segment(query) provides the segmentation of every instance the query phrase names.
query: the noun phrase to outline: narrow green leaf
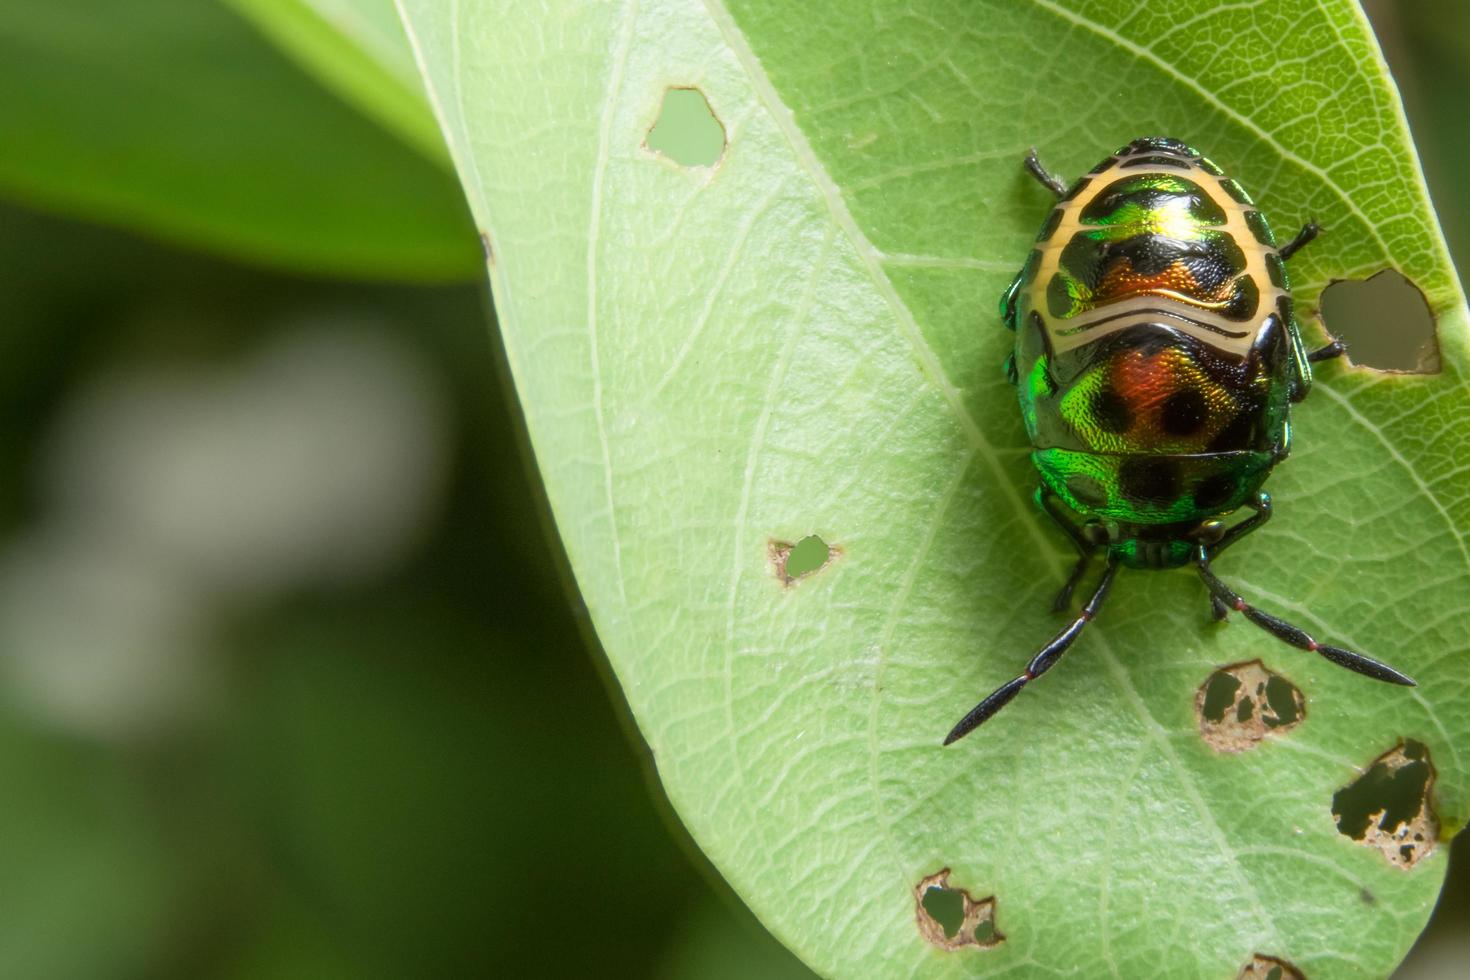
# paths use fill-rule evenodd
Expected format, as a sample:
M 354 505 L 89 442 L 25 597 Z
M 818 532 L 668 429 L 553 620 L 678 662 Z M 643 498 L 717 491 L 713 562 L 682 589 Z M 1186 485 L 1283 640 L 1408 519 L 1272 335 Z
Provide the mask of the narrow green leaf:
M 346 100 L 381 122 L 430 158 L 448 165 L 443 139 L 427 103 L 412 54 L 391 0 L 225 0 Z
M 503 335 L 551 502 L 598 632 L 674 804 L 703 848 L 765 923 L 820 972 L 840 977 L 1027 975 L 1229 978 L 1259 954 L 1289 961 L 1313 979 L 1387 975 L 1424 925 L 1445 871 L 1443 847 L 1406 871 L 1337 832 L 1332 796 L 1405 738 L 1427 745 L 1437 773 L 1433 799 L 1446 835 L 1466 821 L 1470 710 L 1462 654 L 1470 645 L 1470 498 L 1462 472 L 1470 440 L 1465 304 L 1425 195 L 1394 91 L 1356 4 L 1339 0 L 1209 8 L 1102 0 L 806 4 L 800 14 L 763 0 L 638 0 L 530 5 L 501 0 L 400 0 L 472 207 L 493 244 L 492 278 Z M 1027 442 L 1001 364 L 1011 341 L 993 310 L 1049 205 L 1019 164 L 1031 144 L 1059 171 L 1075 176 L 1129 138 L 1153 133 L 1187 138 L 1241 179 L 1283 230 L 1315 217 L 1328 231 L 1293 263 L 1306 309 L 1329 280 L 1395 266 L 1420 285 L 1440 319 L 1441 374 L 1392 376 L 1331 364 L 1296 417 L 1294 456 L 1271 480 L 1278 518 L 1217 563 L 1226 580 L 1317 634 L 1385 658 L 1419 678 L 1416 690 L 1380 686 L 1240 623 L 1213 627 L 1202 585 L 1187 573 L 1123 573 L 1110 607 L 1065 661 L 978 733 L 947 750 L 938 741 L 979 696 L 1015 674 L 1058 623 L 1046 608 L 1071 559 L 1066 542 L 1031 508 Z M 1200 738 L 1194 698 L 1218 666 L 1257 659 L 1304 693 L 1305 718 L 1242 753 L 1219 753 Z M 915 887 L 947 867 L 947 887 L 995 901 L 994 947 L 940 951 L 916 929 Z M 644 144 L 670 88 L 698 87 L 726 131 L 726 149 L 715 167 L 683 167 Z M 814 533 L 831 548 L 828 564 L 795 579 L 783 573 L 792 546 Z
M 440 167 L 359 115 L 300 72 L 236 15 L 218 3 L 193 0 L 70 0 L 11 0 L 0 13 L 0 119 L 4 120 L 5 148 L 0 157 L 0 191 L 27 203 L 124 226 L 259 262 L 317 272 L 414 280 L 441 280 L 471 276 L 481 261 L 459 189 Z

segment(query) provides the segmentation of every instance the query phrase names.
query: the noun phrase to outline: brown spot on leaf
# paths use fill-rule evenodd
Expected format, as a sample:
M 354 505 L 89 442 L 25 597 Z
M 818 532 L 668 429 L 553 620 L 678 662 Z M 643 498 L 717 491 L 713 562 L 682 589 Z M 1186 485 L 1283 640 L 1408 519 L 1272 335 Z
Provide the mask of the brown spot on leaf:
M 1253 748 L 1268 736 L 1290 730 L 1300 724 L 1305 718 L 1304 698 L 1300 689 L 1280 675 L 1266 669 L 1260 659 L 1224 667 L 1214 672 L 1199 689 L 1196 695 L 1196 713 L 1202 738 L 1218 752 L 1235 753 Z
M 494 266 L 496 259 L 495 253 L 491 239 L 487 231 L 482 230 L 479 234 L 479 237 L 487 266 Z
M 775 575 L 785 586 L 789 586 L 820 571 L 841 556 L 840 549 L 825 542 L 819 535 L 809 535 L 794 543 L 772 539 L 768 543 L 768 557 Z
M 1406 740 L 1376 759 L 1358 779 L 1333 795 L 1332 808 L 1339 832 L 1366 846 L 1379 850 L 1391 864 L 1407 870 L 1433 851 L 1438 841 L 1439 825 L 1431 803 L 1435 775 L 1428 748 L 1418 741 Z
M 946 951 L 955 951 L 966 947 L 991 948 L 1004 941 L 1005 937 L 996 927 L 994 922 L 996 902 L 994 896 L 976 900 L 964 889 L 953 888 L 948 885 L 951 869 L 945 868 L 920 880 L 914 889 L 917 925 L 921 935 L 934 946 Z
M 1237 980 L 1305 980 L 1304 974 L 1290 963 L 1282 959 L 1257 953 L 1241 970 L 1237 976 Z

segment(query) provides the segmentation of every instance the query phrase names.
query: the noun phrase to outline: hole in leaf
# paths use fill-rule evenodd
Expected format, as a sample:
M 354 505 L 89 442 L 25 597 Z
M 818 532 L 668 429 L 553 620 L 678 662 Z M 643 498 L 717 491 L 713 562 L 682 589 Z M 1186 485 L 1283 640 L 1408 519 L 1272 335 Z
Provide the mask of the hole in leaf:
M 1293 965 L 1282 959 L 1257 953 L 1250 962 L 1245 965 L 1237 976 L 1237 980 L 1305 980 L 1304 975 Z
M 1328 332 L 1345 342 L 1351 363 L 1379 370 L 1408 373 L 1436 373 L 1441 369 L 1434 316 L 1423 293 L 1412 281 L 1396 270 L 1386 269 L 1365 280 L 1335 280 L 1323 291 L 1320 302 L 1321 317 Z
M 666 90 L 658 117 L 645 139 L 645 147 L 687 167 L 713 167 L 722 158 L 726 145 L 726 134 L 723 126 L 714 113 L 702 91 L 691 87 L 677 87 Z
M 997 945 L 1005 939 L 994 924 L 995 900 L 992 896 L 975 901 L 966 890 L 949 887 L 950 869 L 945 868 L 919 881 L 915 888 L 916 919 L 920 933 L 930 943 L 943 950 L 952 951 L 967 947 L 988 948 Z
M 1269 735 L 1286 731 L 1301 723 L 1306 713 L 1302 691 L 1283 677 L 1265 668 L 1260 659 L 1223 667 L 1211 674 L 1196 694 L 1196 712 L 1202 738 L 1217 751 L 1233 753 L 1253 748 Z
M 840 552 L 837 548 L 830 546 L 818 535 L 812 534 L 795 543 L 772 540 L 768 547 L 770 559 L 776 575 L 785 585 L 789 585 L 820 570 L 837 558 Z
M 946 939 L 952 939 L 956 936 L 963 924 L 964 914 L 964 898 L 959 891 L 935 886 L 931 886 L 924 891 L 922 902 L 923 910 L 941 927 Z
M 1427 747 L 1418 741 L 1407 740 L 1377 758 L 1359 778 L 1333 795 L 1332 808 L 1339 832 L 1366 846 L 1378 849 L 1390 863 L 1402 868 L 1409 868 L 1433 851 L 1438 839 L 1439 826 L 1430 801 L 1434 780 L 1434 771 Z

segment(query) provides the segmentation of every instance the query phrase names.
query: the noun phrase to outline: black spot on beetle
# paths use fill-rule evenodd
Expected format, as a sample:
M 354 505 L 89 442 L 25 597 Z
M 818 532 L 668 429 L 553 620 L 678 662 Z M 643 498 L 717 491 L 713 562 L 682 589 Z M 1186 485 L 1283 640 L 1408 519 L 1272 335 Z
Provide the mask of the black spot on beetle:
M 1056 208 L 1050 212 L 1048 217 L 1036 239 L 1037 242 L 1045 242 L 1049 240 L 1057 229 L 1062 219 L 1063 213 L 1062 209 Z
M 1074 473 L 1067 478 L 1066 487 L 1070 494 L 1081 504 L 1091 507 L 1101 507 L 1107 503 L 1107 495 L 1101 483 L 1092 476 L 1081 473 Z
M 1237 487 L 1235 477 L 1225 473 L 1218 473 L 1201 481 L 1196 488 L 1193 497 L 1195 506 L 1203 510 L 1209 510 L 1222 505 L 1235 494 Z
M 1139 457 L 1128 459 L 1120 466 L 1119 481 L 1122 494 L 1134 502 L 1164 505 L 1177 496 L 1180 482 L 1177 468 L 1171 460 L 1160 458 Z
M 1278 288 L 1288 288 L 1284 265 L 1278 254 L 1273 252 L 1267 254 L 1265 259 L 1269 279 L 1272 285 Z
M 1225 426 L 1210 442 L 1207 448 L 1209 452 L 1226 452 L 1240 450 L 1254 450 L 1259 437 L 1258 428 L 1259 413 L 1253 407 L 1245 406 L 1238 411 Z
M 1059 271 L 1053 274 L 1047 286 L 1047 300 L 1048 314 L 1057 319 L 1064 319 L 1072 313 L 1074 301 L 1071 295 L 1068 291 L 1066 281 Z
M 1259 211 L 1254 210 L 1245 213 L 1244 217 L 1247 225 L 1258 243 L 1270 248 L 1276 248 L 1277 241 L 1264 215 Z
M 1187 170 L 1191 168 L 1187 161 L 1172 156 L 1158 155 L 1148 155 L 1133 158 L 1122 164 L 1120 168 L 1149 167 L 1164 167 Z
M 1203 395 L 1198 389 L 1188 388 L 1171 394 L 1163 404 L 1160 410 L 1160 421 L 1165 432 L 1174 436 L 1187 436 L 1197 432 L 1205 423 L 1207 412 L 1207 405 Z
M 1256 314 L 1260 298 L 1259 287 L 1251 276 L 1241 276 L 1237 281 L 1231 301 L 1224 315 L 1232 320 L 1243 321 L 1251 319 Z
M 1177 138 L 1161 136 L 1147 136 L 1135 139 L 1124 147 L 1117 151 L 1116 155 L 1124 155 L 1132 153 L 1160 152 L 1192 157 L 1198 157 L 1198 151 L 1193 147 Z
M 1225 178 L 1220 180 L 1220 186 L 1230 197 L 1238 203 L 1248 206 L 1253 206 L 1254 203 L 1249 196 L 1239 184 L 1234 180 L 1230 178 Z
M 1040 250 L 1032 249 L 1019 275 L 1020 286 L 1027 287 L 1034 282 L 1041 260 L 1041 254 Z
M 1132 414 L 1125 400 L 1113 388 L 1105 387 L 1096 392 L 1091 403 L 1091 411 L 1094 421 L 1103 431 L 1115 434 L 1125 432 L 1134 424 Z

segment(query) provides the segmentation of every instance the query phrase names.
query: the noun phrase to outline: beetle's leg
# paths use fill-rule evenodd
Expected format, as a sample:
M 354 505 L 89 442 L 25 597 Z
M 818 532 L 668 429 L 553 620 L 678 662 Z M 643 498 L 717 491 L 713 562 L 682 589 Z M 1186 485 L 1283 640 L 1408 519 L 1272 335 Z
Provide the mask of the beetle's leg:
M 1310 391 L 1313 379 L 1310 365 L 1339 357 L 1347 352 L 1347 346 L 1343 341 L 1335 338 L 1327 344 L 1310 352 L 1303 351 L 1299 331 L 1295 339 L 1296 351 L 1292 356 L 1297 362 L 1298 366 L 1289 397 L 1294 403 L 1303 400 Z
M 1269 494 L 1259 490 L 1256 500 L 1247 505 L 1255 511 L 1252 515 L 1226 530 L 1217 543 L 1210 546 L 1209 552 L 1212 560 L 1228 547 L 1246 535 L 1256 530 L 1272 517 L 1272 504 Z M 1211 592 L 1210 596 L 1213 617 L 1217 621 L 1224 621 L 1228 614 L 1228 608 L 1220 597 Z
M 1317 643 L 1309 634 L 1297 627 L 1250 605 L 1221 581 L 1210 568 L 1211 555 L 1206 545 L 1198 545 L 1194 559 L 1199 574 L 1213 596 L 1230 608 L 1245 615 L 1250 621 L 1275 637 L 1297 648 L 1316 653 L 1336 664 L 1377 680 L 1407 686 L 1416 686 L 1412 679 L 1390 666 L 1358 653 L 1338 647 Z
M 949 745 L 961 738 L 987 720 L 1012 700 L 1024 686 L 1044 673 L 1054 665 L 1073 643 L 1086 625 L 1093 619 L 1103 603 L 1118 567 L 1116 559 L 1110 557 L 1101 580 L 1087 603 L 1074 621 L 1056 635 L 1031 659 L 1023 673 L 994 691 L 967 714 L 947 735 L 943 744 Z
M 1292 240 L 1279 248 L 1280 258 L 1284 261 L 1288 259 L 1301 248 L 1316 238 L 1322 232 L 1320 227 L 1315 221 L 1309 221 Z
M 1044 485 L 1037 489 L 1036 501 L 1046 514 L 1065 532 L 1075 545 L 1079 557 L 1071 573 L 1054 600 L 1053 611 L 1060 612 L 1066 608 L 1077 585 L 1087 570 L 1097 546 L 1062 508 L 1054 492 Z
M 1254 512 L 1251 516 L 1228 528 L 1218 541 L 1209 547 L 1210 559 L 1215 558 L 1228 547 L 1246 535 L 1258 529 L 1270 519 L 1273 511 L 1271 497 L 1264 491 L 1258 491 L 1256 499 L 1247 504 Z
M 1336 358 L 1347 352 L 1347 346 L 1342 340 L 1334 338 L 1331 342 L 1307 354 L 1307 360 L 1311 363 L 1315 363 Z
M 1067 186 L 1064 180 L 1046 170 L 1040 162 L 1035 147 L 1029 149 L 1024 161 L 1025 168 L 1041 183 L 1054 193 L 1056 197 L 1061 198 L 1066 194 Z

